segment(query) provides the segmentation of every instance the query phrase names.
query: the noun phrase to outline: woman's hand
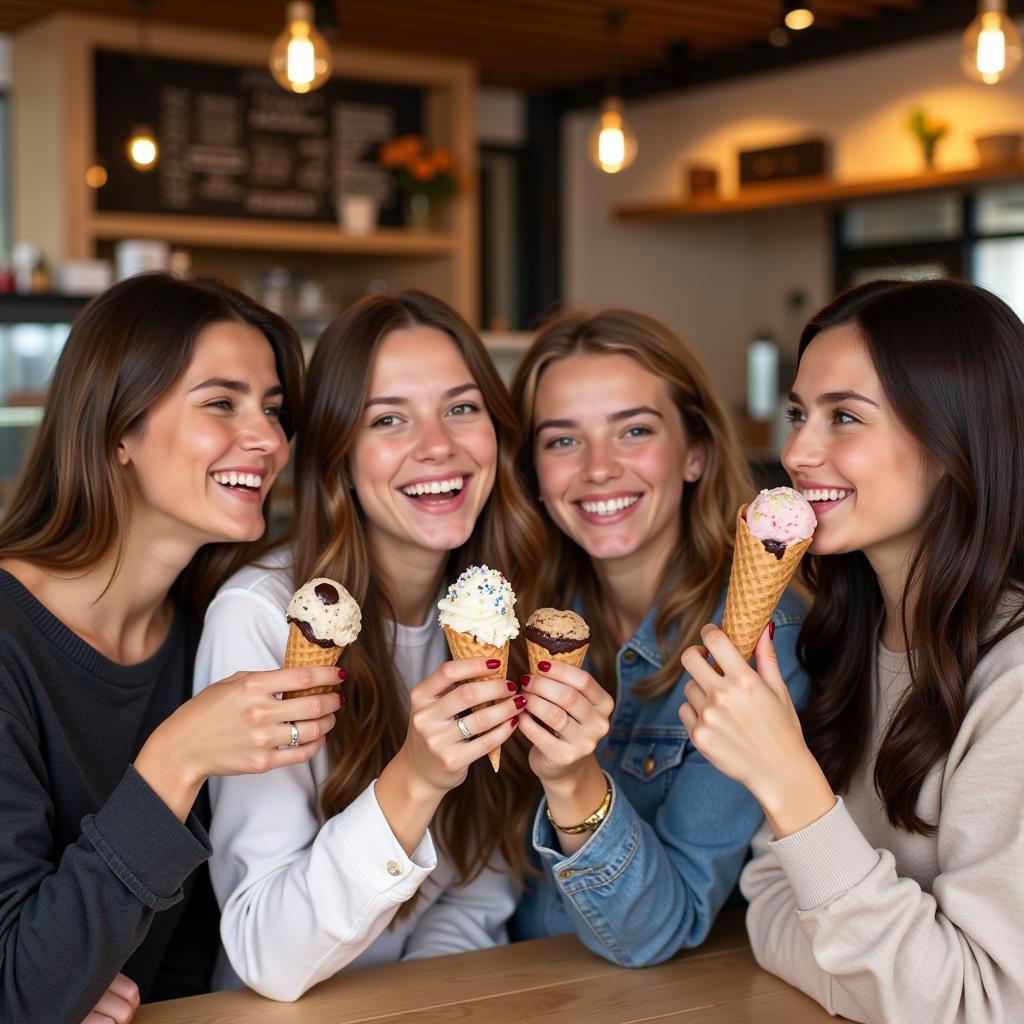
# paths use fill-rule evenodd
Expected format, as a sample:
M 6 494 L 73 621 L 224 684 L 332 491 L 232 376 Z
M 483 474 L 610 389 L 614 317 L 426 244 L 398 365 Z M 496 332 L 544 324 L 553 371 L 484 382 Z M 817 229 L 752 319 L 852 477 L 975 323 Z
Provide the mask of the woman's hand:
M 130 1024 L 140 1004 L 140 995 L 136 983 L 121 973 L 118 973 L 95 1007 L 84 1020 L 82 1024 Z
M 345 672 L 334 667 L 285 668 L 266 672 L 241 672 L 208 687 L 181 706 L 152 733 L 135 760 L 135 768 L 183 822 L 203 782 L 211 776 L 257 773 L 310 760 L 322 747 L 344 697 L 335 692 L 280 701 L 275 694 L 310 687 L 337 685 L 345 676 Z
M 607 734 L 614 703 L 611 697 L 590 674 L 579 668 L 559 662 L 542 661 L 537 665 L 541 674 L 521 677 L 526 703 L 521 724 L 521 732 L 533 745 L 528 758 L 530 765 L 547 789 L 553 784 L 569 783 L 585 774 L 592 775 L 591 766 L 587 765 L 601 739 Z
M 407 737 L 400 753 L 412 774 L 437 792 L 438 798 L 464 781 L 469 765 L 504 743 L 518 724 L 517 714 L 524 701 L 517 695 L 517 686 L 504 679 L 482 678 L 497 669 L 501 663 L 478 658 L 447 662 L 411 691 L 411 711 Z M 467 739 L 459 725 L 460 720 L 471 738 Z
M 709 623 L 700 632 L 706 647 L 692 646 L 681 655 L 682 666 L 693 677 L 684 687 L 687 700 L 678 711 L 695 747 L 722 772 L 743 784 L 760 802 L 777 838 L 801 829 L 829 811 L 836 799 L 804 740 L 799 719 L 779 670 L 768 628 L 759 639 L 755 651 L 756 670 L 748 665 L 722 630 Z M 718 668 L 706 661 L 709 652 Z
M 519 724 L 518 713 L 524 698 L 516 696 L 517 686 L 504 679 L 482 678 L 500 667 L 500 661 L 477 658 L 446 662 L 411 691 L 411 712 L 406 739 L 401 749 L 383 770 L 374 788 L 378 803 L 402 848 L 411 855 L 431 821 L 443 796 L 466 779 L 469 765 L 503 744 Z

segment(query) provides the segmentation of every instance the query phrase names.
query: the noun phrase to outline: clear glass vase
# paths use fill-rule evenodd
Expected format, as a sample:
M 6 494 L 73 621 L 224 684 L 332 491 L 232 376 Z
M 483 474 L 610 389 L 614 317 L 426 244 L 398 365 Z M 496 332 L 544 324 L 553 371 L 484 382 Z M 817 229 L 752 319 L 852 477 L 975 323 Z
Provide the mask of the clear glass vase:
M 415 192 L 406 197 L 404 203 L 404 213 L 406 226 L 411 230 L 422 232 L 429 231 L 432 227 L 432 206 L 430 196 L 421 192 Z

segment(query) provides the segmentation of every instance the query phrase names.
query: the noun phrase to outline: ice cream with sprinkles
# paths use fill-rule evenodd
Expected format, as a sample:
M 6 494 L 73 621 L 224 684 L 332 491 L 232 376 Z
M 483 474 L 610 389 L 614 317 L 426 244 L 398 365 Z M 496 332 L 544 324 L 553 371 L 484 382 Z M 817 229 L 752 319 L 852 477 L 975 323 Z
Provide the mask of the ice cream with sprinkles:
M 470 566 L 462 572 L 439 603 L 439 625 L 472 636 L 479 642 L 500 647 L 519 635 L 519 623 L 514 612 L 516 597 L 510 585 L 501 572 L 486 565 Z

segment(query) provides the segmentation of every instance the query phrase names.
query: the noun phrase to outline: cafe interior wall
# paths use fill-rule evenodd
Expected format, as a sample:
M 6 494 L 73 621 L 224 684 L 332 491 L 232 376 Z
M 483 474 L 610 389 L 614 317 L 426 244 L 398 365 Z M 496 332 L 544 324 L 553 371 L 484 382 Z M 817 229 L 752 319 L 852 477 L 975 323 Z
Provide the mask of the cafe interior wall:
M 689 161 L 717 166 L 721 193 L 732 194 L 737 187 L 738 151 L 819 136 L 832 142 L 834 177 L 848 181 L 916 174 L 923 167 L 920 147 L 905 127 L 908 111 L 917 104 L 950 124 L 950 132 L 939 144 L 936 160 L 938 169 L 973 166 L 977 161 L 973 140 L 979 134 L 1024 130 L 1024 72 L 994 87 L 971 82 L 959 71 L 959 34 L 942 35 L 627 104 L 627 115 L 640 143 L 635 165 L 616 175 L 601 174 L 588 160 L 586 143 L 596 115 L 592 110 L 569 113 L 563 120 L 563 270 L 566 305 L 596 308 L 613 304 L 633 307 L 664 320 L 698 351 L 725 400 L 737 408 L 745 396 L 745 346 L 759 331 L 770 330 L 786 351 L 794 352 L 798 325 L 786 308 L 785 295 L 798 288 L 806 294 L 805 317 L 832 295 L 831 212 L 819 206 L 704 218 L 655 221 L 616 220 L 613 209 L 622 202 L 683 198 L 685 166 Z

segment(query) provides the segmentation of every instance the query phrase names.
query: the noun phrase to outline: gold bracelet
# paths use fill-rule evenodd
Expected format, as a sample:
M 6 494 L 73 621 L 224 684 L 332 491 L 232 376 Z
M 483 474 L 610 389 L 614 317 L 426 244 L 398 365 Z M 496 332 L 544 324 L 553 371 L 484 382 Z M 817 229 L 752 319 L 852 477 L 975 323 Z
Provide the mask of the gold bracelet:
M 549 806 L 546 810 L 547 819 L 555 829 L 566 834 L 577 834 L 596 831 L 607 816 L 611 804 L 613 791 L 610 782 L 606 794 L 600 806 L 589 816 L 580 823 L 572 826 L 565 826 L 557 824 L 552 817 Z

